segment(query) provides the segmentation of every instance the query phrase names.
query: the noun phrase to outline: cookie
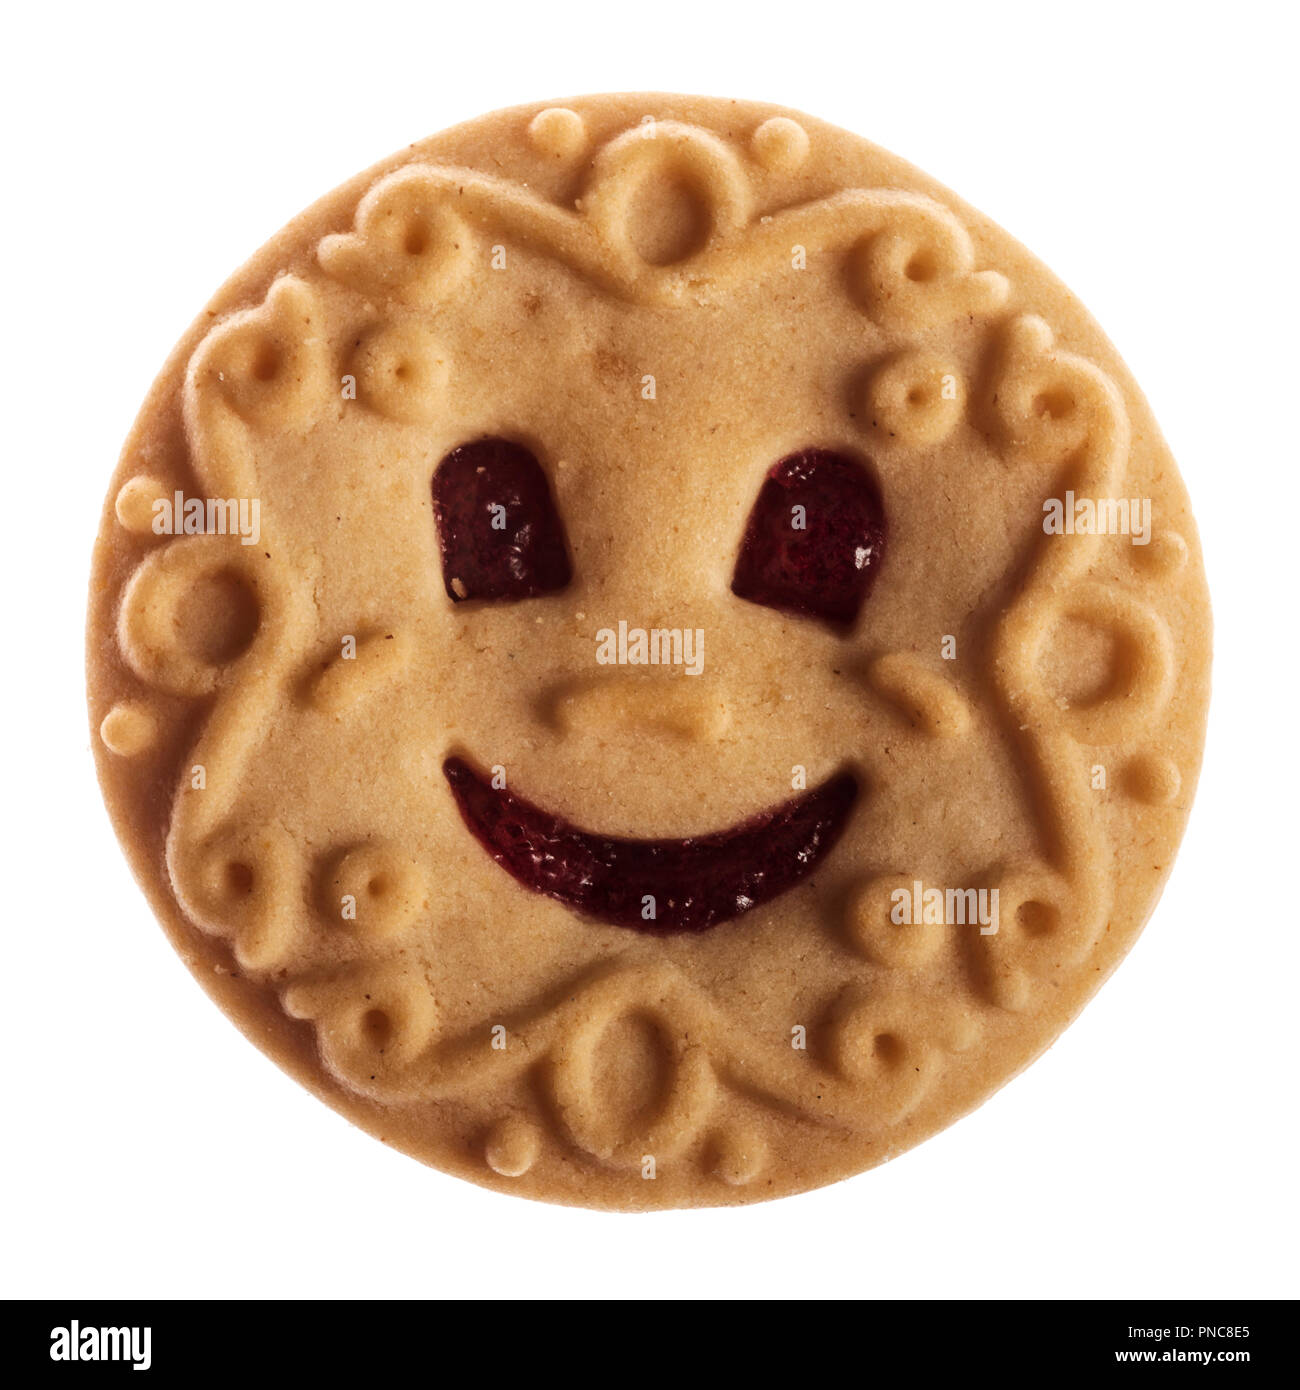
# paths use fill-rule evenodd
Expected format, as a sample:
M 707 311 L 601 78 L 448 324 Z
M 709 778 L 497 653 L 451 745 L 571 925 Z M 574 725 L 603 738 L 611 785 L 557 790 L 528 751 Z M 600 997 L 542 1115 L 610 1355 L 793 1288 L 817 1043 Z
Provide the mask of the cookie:
M 546 1200 L 625 1210 L 751 1202 L 833 1181 L 900 1154 L 978 1104 L 1049 1045 L 1114 968 L 1153 909 L 1184 827 L 1199 765 L 1209 686 L 1209 608 L 1196 530 L 1182 483 L 1145 402 L 1111 345 L 1069 292 L 1005 233 L 901 160 L 815 119 L 754 103 L 634 94 L 498 112 L 407 148 L 304 211 L 219 291 L 165 365 L 123 450 L 96 543 L 89 619 L 89 704 L 102 789 L 127 855 L 170 939 L 207 992 L 267 1055 L 352 1121 L 420 1160 L 493 1188 Z

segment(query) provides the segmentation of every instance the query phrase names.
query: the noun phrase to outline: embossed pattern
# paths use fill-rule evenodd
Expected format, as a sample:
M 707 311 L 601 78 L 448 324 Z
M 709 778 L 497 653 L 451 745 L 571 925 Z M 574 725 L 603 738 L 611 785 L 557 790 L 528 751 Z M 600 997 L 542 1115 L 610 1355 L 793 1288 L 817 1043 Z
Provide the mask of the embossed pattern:
M 506 113 L 414 147 L 280 237 L 199 321 L 129 443 L 109 496 L 92 603 L 91 712 L 108 805 L 173 937 L 196 973 L 258 1043 L 357 1122 L 417 1156 L 482 1182 L 554 1200 L 628 1208 L 742 1201 L 796 1191 L 876 1163 L 938 1130 L 1024 1066 L 1079 1009 L 1142 927 L 1174 850 L 1194 787 L 1208 685 L 1208 612 L 1191 512 L 1142 398 L 1077 303 L 988 223 L 900 162 L 820 123 L 744 103 L 613 97 Z M 849 769 L 858 793 L 839 843 L 698 933 L 630 932 L 585 915 L 583 892 L 547 898 L 518 885 L 466 829 L 441 769 L 449 757 L 508 798 L 521 786 L 604 844 L 696 844 Z M 774 460 L 816 454 L 869 462 L 870 488 L 889 523 L 887 562 L 830 626 L 731 590 L 749 511 Z M 471 594 L 445 566 L 456 526 L 491 550 L 496 507 L 520 556 L 550 543 L 564 580 Z M 437 465 L 484 438 L 529 458 L 554 517 L 545 536 L 483 469 L 440 498 Z M 603 669 L 593 639 L 620 622 L 703 633 L 701 671 Z M 1149 539 L 1044 528 L 1045 501 L 1073 496 L 1150 500 Z M 178 493 L 259 503 L 258 536 L 158 529 L 160 505 Z M 997 924 L 899 918 L 932 890 L 996 894 Z M 654 892 L 627 872 L 628 913 Z M 817 496 L 810 533 L 834 533 Z

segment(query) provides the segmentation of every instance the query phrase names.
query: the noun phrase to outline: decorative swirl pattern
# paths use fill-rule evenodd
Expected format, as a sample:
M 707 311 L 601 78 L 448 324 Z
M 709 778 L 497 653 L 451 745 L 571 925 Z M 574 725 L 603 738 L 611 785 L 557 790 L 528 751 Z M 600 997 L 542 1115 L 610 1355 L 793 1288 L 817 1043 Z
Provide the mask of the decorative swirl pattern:
M 431 330 L 418 322 L 382 325 L 364 335 L 353 356 L 352 366 L 358 381 L 361 399 L 379 413 L 398 422 L 410 424 L 426 423 L 436 416 L 449 373 L 449 366 Z
M 470 269 L 473 244 L 468 227 L 451 205 L 454 185 L 421 166 L 410 166 L 387 177 L 366 195 L 357 210 L 355 232 L 324 238 L 318 249 L 319 262 L 328 274 L 367 294 L 380 295 L 406 305 L 430 307 L 453 291 Z
M 321 910 L 327 921 L 341 921 L 369 939 L 393 936 L 414 924 L 428 908 L 428 878 L 421 864 L 390 845 L 369 843 L 353 847 L 333 857 L 318 886 Z
M 291 986 L 283 995 L 284 1008 L 293 1017 L 313 1021 L 324 1064 L 351 1088 L 376 1099 L 392 1103 L 421 1098 L 425 1080 L 421 1062 L 437 1029 L 437 1011 L 426 978 L 413 968 L 398 961 Z
M 261 303 L 217 316 L 192 351 L 178 396 L 190 470 L 207 496 L 264 502 L 259 543 L 224 534 L 155 536 L 156 507 L 180 488 L 161 451 L 142 452 L 115 492 L 109 518 L 124 548 L 113 635 L 124 678 L 97 712 L 99 739 L 124 776 L 158 779 L 171 709 L 188 709 L 162 855 L 178 909 L 300 1028 L 313 1034 L 323 1078 L 386 1115 L 454 1115 L 461 1158 L 520 1188 L 586 1172 L 649 1183 L 657 1164 L 689 1171 L 724 1194 L 760 1189 L 803 1137 L 832 1135 L 845 1152 L 882 1156 L 907 1128 L 926 1131 L 980 1050 L 998 1047 L 1091 963 L 1114 914 L 1116 879 L 1111 821 L 1120 805 L 1167 817 L 1187 800 L 1178 749 L 1155 738 L 1179 682 L 1179 643 L 1161 595 L 1193 569 L 1194 533 L 1163 518 L 1128 563 L 1105 564 L 1098 534 L 1040 534 L 1036 518 L 1012 541 L 1014 582 L 986 583 L 987 611 L 954 615 L 961 659 L 932 658 L 934 632 L 862 627 L 831 667 L 877 722 L 876 768 L 958 767 L 1015 784 L 1030 835 L 1007 847 L 990 833 L 972 868 L 941 826 L 934 858 L 999 896 L 996 930 L 894 920 L 893 904 L 919 881 L 911 853 L 856 841 L 861 859 L 809 886 L 787 1021 L 745 1014 L 752 962 L 656 942 L 619 954 L 593 929 L 585 955 L 539 908 L 525 954 L 555 949 L 552 978 L 484 979 L 441 931 L 472 912 L 464 867 L 417 815 L 350 815 L 357 777 L 330 782 L 330 814 L 307 832 L 257 786 L 280 717 L 298 721 L 322 747 L 351 750 L 402 700 L 442 679 L 426 660 L 431 633 L 461 644 L 471 620 L 438 611 L 439 627 L 380 595 L 350 593 L 343 563 L 276 506 L 336 468 L 351 502 L 370 481 L 354 455 L 330 453 L 350 429 L 374 441 L 364 463 L 396 495 L 457 430 L 481 427 L 462 390 L 479 360 L 514 350 L 457 323 L 491 251 L 552 264 L 619 302 L 600 332 L 638 313 L 664 335 L 791 268 L 793 249 L 856 332 L 832 371 L 854 373 L 832 429 L 857 433 L 889 501 L 986 463 L 1034 504 L 1065 485 L 1088 497 L 1116 497 L 1132 465 L 1131 400 L 1099 365 L 1067 350 L 982 256 L 959 214 L 899 179 L 826 193 L 814 133 L 784 114 L 738 129 L 650 119 L 614 130 L 568 107 L 532 112 L 517 133 L 534 180 L 419 155 L 316 223 L 295 274 L 267 275 Z M 518 685 L 539 746 L 627 725 L 681 753 L 719 755 L 748 734 L 725 678 L 700 699 L 705 682 L 573 673 Z M 1080 630 L 1097 635 L 1106 677 L 1085 690 L 1060 681 L 1053 657 Z M 535 648 L 522 619 L 454 651 L 515 658 Z M 771 950 L 785 927 L 756 917 L 755 950 Z M 535 388 L 506 377 L 502 419 Z M 322 532 L 364 524 L 327 504 Z M 540 316 L 547 284 L 510 293 Z M 435 593 L 408 561 L 394 585 Z M 759 726 L 789 697 L 775 678 Z M 384 774 L 421 778 L 419 759 Z M 409 492 L 428 511 L 427 475 Z
M 878 368 L 871 378 L 866 405 L 874 427 L 913 449 L 935 445 L 947 439 L 963 417 L 966 403 L 966 383 L 952 361 L 937 353 L 912 351 L 901 354 Z
M 878 658 L 869 665 L 867 677 L 873 688 L 893 704 L 912 725 L 930 738 L 956 738 L 967 732 L 971 723 L 971 711 L 965 698 L 947 679 L 908 653 L 891 653 Z
M 412 644 L 408 636 L 400 632 L 378 632 L 350 638 L 352 646 L 332 659 L 321 669 L 312 669 L 307 679 L 307 700 L 313 708 L 325 714 L 338 715 L 362 701 L 383 685 L 399 677 L 410 660 Z
M 507 1020 L 449 1039 L 437 1039 L 427 983 L 402 966 L 377 977 L 364 967 L 316 984 L 292 986 L 284 1005 L 293 1016 L 317 1021 L 326 1063 L 343 1081 L 371 1095 L 405 1103 L 470 1094 L 525 1071 L 533 1077 L 570 1143 L 603 1163 L 631 1169 L 650 1156 L 660 1161 L 680 1156 L 706 1133 L 724 1086 L 792 1108 L 819 1124 L 875 1132 L 905 1115 L 936 1082 L 944 1054 L 969 1048 L 974 1034 L 964 1012 L 940 1001 L 901 996 L 878 998 L 851 991 L 837 1000 L 809 1052 L 794 1052 L 774 1039 L 764 1044 L 721 1015 L 670 968 L 625 966 L 597 970 L 566 987 L 561 1004 L 542 998 Z M 761 1172 L 761 1145 L 732 1135 L 713 1156 L 714 1172 L 735 1185 Z M 639 1081 L 651 1093 L 629 1112 L 624 1084 L 604 1076 L 605 1063 L 635 1054 Z M 493 1048 L 493 1030 L 510 1039 L 507 1047 Z
M 319 246 L 319 260 L 327 272 L 364 292 L 428 306 L 452 293 L 469 267 L 473 230 L 542 252 L 615 293 L 643 302 L 696 303 L 701 294 L 720 292 L 786 266 L 794 244 L 813 255 L 844 254 L 853 290 L 874 320 L 892 329 L 915 333 L 962 316 L 991 314 L 1005 302 L 1008 284 L 1000 273 L 976 270 L 972 240 L 956 217 L 932 199 L 892 190 L 856 190 L 755 218 L 751 183 L 735 150 L 708 130 L 665 120 L 631 128 L 604 145 L 595 156 L 585 189 L 572 211 L 546 202 L 524 187 L 465 168 L 412 164 L 386 177 L 361 200 L 354 233 L 328 237 Z M 770 130 L 757 141 L 768 167 L 798 164 L 801 143 L 786 123 Z M 663 235 L 651 235 L 636 211 L 639 192 L 647 186 L 669 199 L 675 213 Z
M 1109 745 L 1135 738 L 1159 716 L 1172 686 L 1172 643 L 1165 623 L 1132 595 L 1084 579 L 1101 538 L 1085 532 L 1041 537 L 1025 584 L 999 624 L 994 640 L 993 671 L 1008 723 L 1027 750 L 1046 820 L 1046 854 L 1043 863 L 1005 868 L 998 884 L 1005 930 L 976 939 L 974 976 L 991 1000 L 1006 1009 L 1024 1009 L 1034 1001 L 1034 983 L 1081 959 L 1103 930 L 1110 897 L 1110 848 L 1102 832 L 1080 744 Z M 1129 427 L 1123 403 L 1114 384 L 1090 362 L 1054 349 L 1051 331 L 1039 318 L 1015 319 L 1006 333 L 990 404 L 996 427 L 1013 461 L 1045 470 L 1069 461 L 1075 488 L 1086 496 L 1114 495 L 1129 449 Z M 1051 696 L 1040 681 L 1039 656 L 1052 627 L 1072 613 L 1119 635 L 1122 657 L 1114 686 L 1095 702 L 1078 707 Z

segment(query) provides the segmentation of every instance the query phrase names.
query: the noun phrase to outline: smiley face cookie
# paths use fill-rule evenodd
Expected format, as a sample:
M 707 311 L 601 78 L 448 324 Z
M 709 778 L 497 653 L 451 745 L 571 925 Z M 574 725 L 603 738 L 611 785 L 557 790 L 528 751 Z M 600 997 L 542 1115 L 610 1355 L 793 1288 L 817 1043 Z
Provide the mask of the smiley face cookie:
M 164 366 L 122 453 L 96 547 L 89 619 L 89 698 L 100 777 L 124 849 L 173 943 L 213 999 L 278 1063 L 354 1122 L 427 1163 L 507 1192 L 596 1207 L 635 1209 L 745 1202 L 802 1191 L 893 1157 L 968 1111 L 1045 1049 L 1115 967 L 1153 908 L 1186 820 L 1200 759 L 1209 683 L 1209 606 L 1188 498 L 1144 400 L 1104 336 L 1061 284 L 999 229 L 902 161 L 814 119 L 749 103 L 642 94 L 499 112 L 410 147 L 303 212 L 222 288 Z

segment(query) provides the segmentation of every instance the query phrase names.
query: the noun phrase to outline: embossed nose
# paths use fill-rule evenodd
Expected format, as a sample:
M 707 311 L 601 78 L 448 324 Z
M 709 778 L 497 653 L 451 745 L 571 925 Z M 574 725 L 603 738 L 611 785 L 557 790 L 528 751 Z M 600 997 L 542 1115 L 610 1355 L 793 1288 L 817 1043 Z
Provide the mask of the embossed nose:
M 537 705 L 543 722 L 565 736 L 593 727 L 619 730 L 631 737 L 642 737 L 647 733 L 692 742 L 714 740 L 726 733 L 731 721 L 731 710 L 725 698 L 706 680 L 696 680 L 678 670 L 671 674 L 619 668 L 602 673 L 562 677 L 545 687 Z

